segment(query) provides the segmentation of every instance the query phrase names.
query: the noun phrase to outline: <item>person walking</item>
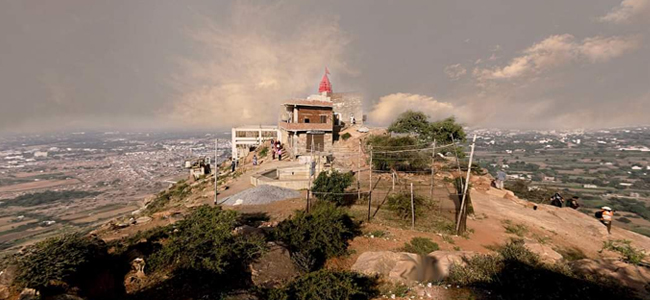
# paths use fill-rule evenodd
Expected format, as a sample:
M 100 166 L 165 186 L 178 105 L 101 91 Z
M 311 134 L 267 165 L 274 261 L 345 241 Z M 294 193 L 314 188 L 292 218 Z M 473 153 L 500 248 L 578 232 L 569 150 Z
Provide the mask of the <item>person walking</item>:
M 503 170 L 499 170 L 497 173 L 496 187 L 499 189 L 504 189 L 504 183 L 506 179 L 506 174 Z
M 253 165 L 256 166 L 258 165 L 258 159 L 256 154 L 254 154 L 253 159 Z
M 604 206 L 603 208 L 602 206 L 601 219 L 601 223 L 603 223 L 607 228 L 608 234 L 611 234 L 611 228 L 613 216 L 613 212 L 611 208 L 606 206 Z
M 278 160 L 281 161 L 282 159 L 282 148 L 279 148 L 278 151 Z

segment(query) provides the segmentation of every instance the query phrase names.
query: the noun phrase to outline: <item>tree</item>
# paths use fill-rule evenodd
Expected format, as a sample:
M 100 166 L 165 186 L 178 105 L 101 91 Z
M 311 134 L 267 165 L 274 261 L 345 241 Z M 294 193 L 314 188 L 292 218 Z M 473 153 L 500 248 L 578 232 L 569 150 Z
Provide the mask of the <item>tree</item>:
M 325 171 L 321 172 L 314 182 L 311 190 L 313 191 L 318 199 L 334 203 L 338 206 L 344 205 L 344 195 L 342 195 L 348 187 L 350 187 L 353 181 L 353 173 L 341 173 L 335 170 L 329 174 Z
M 392 122 L 388 128 L 388 132 L 403 133 L 411 133 L 421 137 L 429 137 L 430 133 L 431 125 L 428 120 L 428 116 L 421 112 L 416 112 L 411 110 L 407 110 L 398 116 L 397 119 Z
M 466 134 L 461 125 L 457 123 L 454 117 L 450 117 L 443 120 L 433 122 L 429 122 L 427 114 L 410 110 L 408 110 L 398 116 L 396 120 L 392 122 L 388 128 L 388 132 L 401 133 L 406 133 L 415 135 L 418 139 L 420 143 L 431 143 L 435 139 L 440 144 L 448 144 L 452 142 L 451 136 L 453 136 L 455 141 L 460 142 L 466 142 Z
M 29 248 L 26 255 L 18 261 L 18 270 L 16 282 L 23 286 L 35 289 L 45 296 L 57 294 L 70 287 L 80 287 L 89 277 L 93 277 L 110 260 L 106 245 L 103 241 L 95 237 L 88 237 L 77 234 L 69 234 L 58 237 L 50 238 Z
M 340 208 L 335 207 L 332 203 L 322 202 L 316 205 L 310 214 L 303 211 L 299 211 L 291 218 L 284 220 L 279 224 L 274 232 L 275 239 L 281 241 L 287 245 L 291 253 L 293 259 L 298 258 L 309 260 L 312 263 L 308 266 L 299 266 L 305 271 L 312 271 L 319 268 L 324 264 L 326 259 L 346 254 L 349 243 L 354 237 L 360 234 L 359 224 Z

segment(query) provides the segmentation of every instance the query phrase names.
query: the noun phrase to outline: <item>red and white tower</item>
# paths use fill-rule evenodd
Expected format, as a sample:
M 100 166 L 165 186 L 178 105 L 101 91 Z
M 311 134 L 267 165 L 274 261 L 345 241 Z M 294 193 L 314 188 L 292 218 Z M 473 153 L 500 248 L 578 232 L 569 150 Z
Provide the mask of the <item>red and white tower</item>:
M 329 80 L 328 75 L 330 74 L 327 68 L 325 68 L 325 72 L 319 85 L 319 93 L 324 96 L 328 96 L 328 94 L 332 93 L 332 86 Z

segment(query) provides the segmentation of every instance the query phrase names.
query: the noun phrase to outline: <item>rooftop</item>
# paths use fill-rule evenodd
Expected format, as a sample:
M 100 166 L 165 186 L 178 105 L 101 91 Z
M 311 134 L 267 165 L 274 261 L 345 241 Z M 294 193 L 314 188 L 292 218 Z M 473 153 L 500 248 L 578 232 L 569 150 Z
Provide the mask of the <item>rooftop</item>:
M 333 107 L 333 103 L 330 101 L 315 100 L 307 99 L 295 99 L 291 100 L 287 100 L 284 104 L 285 106 L 288 105 L 302 106 L 317 107 L 329 107 L 329 108 Z

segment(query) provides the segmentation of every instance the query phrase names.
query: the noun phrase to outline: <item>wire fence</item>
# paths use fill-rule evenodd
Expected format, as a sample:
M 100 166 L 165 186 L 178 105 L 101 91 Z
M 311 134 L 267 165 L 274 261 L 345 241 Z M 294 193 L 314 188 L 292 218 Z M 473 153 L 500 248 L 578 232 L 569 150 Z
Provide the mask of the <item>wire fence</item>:
M 447 158 L 436 156 L 441 150 L 459 148 L 459 143 L 454 143 L 438 146 L 427 144 L 407 146 L 411 149 L 401 149 L 402 146 L 393 147 L 363 147 L 359 145 L 358 151 L 354 152 L 347 148 L 335 148 L 328 152 L 317 152 L 312 154 L 317 156 L 328 155 L 334 158 L 331 166 L 338 164 L 337 169 L 348 169 L 355 174 L 354 190 L 340 193 L 312 192 L 308 193 L 308 207 L 319 198 L 328 195 L 342 196 L 354 200 L 356 208 L 365 207 L 367 211 L 367 221 L 371 222 L 382 213 L 390 214 L 389 203 L 390 198 L 400 194 L 404 198 L 418 199 L 421 201 L 412 201 L 412 206 L 419 205 L 425 208 L 412 207 L 413 216 L 411 226 L 418 227 L 419 216 L 415 219 L 415 210 L 422 209 L 428 217 L 432 215 L 455 223 L 461 205 L 460 196 L 451 183 L 440 175 L 442 162 L 457 164 L 460 171 L 460 159 Z M 373 160 L 396 162 L 403 162 L 413 159 L 405 154 L 419 153 L 424 157 L 428 157 L 427 169 L 411 170 L 398 170 L 377 168 L 373 164 Z M 455 171 L 456 167 L 451 168 Z

